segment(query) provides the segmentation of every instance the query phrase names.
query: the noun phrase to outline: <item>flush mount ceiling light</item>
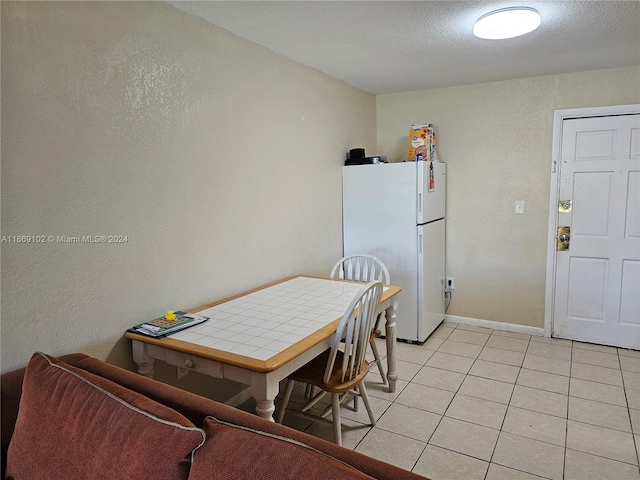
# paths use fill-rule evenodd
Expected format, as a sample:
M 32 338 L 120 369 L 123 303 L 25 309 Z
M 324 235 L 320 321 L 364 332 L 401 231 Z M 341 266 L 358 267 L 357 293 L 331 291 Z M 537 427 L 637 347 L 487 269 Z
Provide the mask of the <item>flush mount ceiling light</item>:
M 511 7 L 493 11 L 482 16 L 475 24 L 473 28 L 473 33 L 476 37 L 484 39 L 505 39 L 520 36 L 535 30 L 540 26 L 540 16 L 535 9 L 527 7 Z

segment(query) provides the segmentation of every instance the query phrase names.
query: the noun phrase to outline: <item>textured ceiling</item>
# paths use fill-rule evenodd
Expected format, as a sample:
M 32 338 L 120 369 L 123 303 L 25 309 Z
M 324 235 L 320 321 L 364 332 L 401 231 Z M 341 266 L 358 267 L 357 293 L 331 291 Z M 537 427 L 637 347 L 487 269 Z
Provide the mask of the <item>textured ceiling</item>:
M 640 1 L 372 1 L 171 1 L 167 3 L 280 54 L 369 92 L 377 94 L 408 91 L 552 74 L 591 70 L 640 64 Z M 472 35 L 473 23 L 488 11 L 509 6 L 529 6 L 538 10 L 542 19 L 541 28 L 527 35 L 507 40 L 479 40 Z

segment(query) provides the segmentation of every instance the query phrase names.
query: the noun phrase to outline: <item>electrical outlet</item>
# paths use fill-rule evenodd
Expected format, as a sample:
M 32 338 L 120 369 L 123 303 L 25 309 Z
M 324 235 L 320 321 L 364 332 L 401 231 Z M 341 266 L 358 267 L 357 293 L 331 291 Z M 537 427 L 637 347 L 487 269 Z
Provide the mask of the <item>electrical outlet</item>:
M 446 277 L 446 280 L 445 291 L 450 291 L 454 290 L 455 286 L 454 277 Z

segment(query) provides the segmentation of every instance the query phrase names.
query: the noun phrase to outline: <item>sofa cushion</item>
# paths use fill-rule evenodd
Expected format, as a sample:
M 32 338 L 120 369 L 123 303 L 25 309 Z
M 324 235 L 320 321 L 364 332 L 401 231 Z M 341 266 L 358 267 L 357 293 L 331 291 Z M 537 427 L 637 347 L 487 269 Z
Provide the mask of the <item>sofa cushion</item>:
M 277 479 L 282 480 L 370 479 L 373 478 L 345 463 L 295 440 L 249 428 L 220 421 L 213 417 L 206 417 L 205 422 L 206 442 L 196 453 L 188 480 L 214 480 L 218 479 L 255 480 Z
M 161 479 L 174 480 L 187 479 L 194 451 L 204 443 L 204 432 L 177 412 L 113 382 L 72 366 L 41 353 L 36 353 L 32 357 L 25 371 L 22 395 L 14 433 L 9 446 L 7 462 L 7 477 L 15 480 L 44 478 L 113 480 L 118 479 Z

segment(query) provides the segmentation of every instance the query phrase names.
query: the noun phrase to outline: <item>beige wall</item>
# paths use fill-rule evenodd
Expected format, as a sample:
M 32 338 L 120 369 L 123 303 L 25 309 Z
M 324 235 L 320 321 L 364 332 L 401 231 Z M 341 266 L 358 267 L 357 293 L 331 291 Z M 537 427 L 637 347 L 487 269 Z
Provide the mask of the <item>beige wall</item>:
M 640 71 L 635 67 L 380 96 L 376 98 L 236 37 L 159 2 L 2 2 L 2 235 L 80 236 L 85 235 L 127 235 L 123 244 L 2 243 L 2 371 L 24 365 L 35 349 L 54 354 L 81 351 L 132 369 L 129 343 L 121 337 L 128 326 L 175 308 L 189 308 L 298 272 L 325 273 L 341 253 L 341 164 L 346 150 L 358 146 L 399 160 L 406 155 L 408 125 L 429 120 L 437 126 L 440 156 L 449 167 L 448 238 L 448 271 L 457 281 L 449 314 L 542 327 L 553 109 L 640 102 Z M 526 215 L 513 215 L 514 200 L 526 201 Z M 183 381 L 197 391 L 200 378 L 192 374 Z M 175 372 L 161 368 L 160 376 L 169 381 Z
M 347 151 L 356 146 L 375 151 L 375 97 L 275 54 L 159 2 L 2 2 L 2 235 L 80 236 L 85 235 L 128 235 L 128 242 L 120 244 L 2 243 L 2 371 L 24 365 L 34 350 L 55 354 L 81 351 L 132 369 L 130 343 L 123 338 L 125 328 L 173 309 L 194 307 L 297 273 L 327 273 L 342 251 L 341 202 L 341 166 Z M 183 382 L 199 383 L 192 373 Z M 160 374 L 175 378 L 175 369 Z
M 433 123 L 438 136 L 438 154 L 448 164 L 447 228 L 447 271 L 455 280 L 455 289 L 448 315 L 543 327 L 546 257 L 552 145 L 553 112 L 557 109 L 640 103 L 640 67 L 633 67 L 559 75 L 377 96 L 378 153 L 388 155 L 391 162 L 407 157 L 409 124 L 426 122 Z M 515 200 L 525 200 L 525 215 L 514 215 Z

